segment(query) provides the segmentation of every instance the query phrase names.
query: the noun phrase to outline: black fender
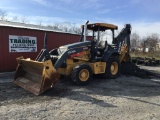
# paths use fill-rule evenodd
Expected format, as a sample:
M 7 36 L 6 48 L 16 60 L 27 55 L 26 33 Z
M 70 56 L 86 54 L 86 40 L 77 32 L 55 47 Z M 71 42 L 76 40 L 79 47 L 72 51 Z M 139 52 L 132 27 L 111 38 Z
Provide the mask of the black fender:
M 107 62 L 109 58 L 113 55 L 114 56 L 119 56 L 119 53 L 116 51 L 107 51 L 105 52 L 104 53 L 104 54 L 102 58 L 102 62 L 103 61 Z

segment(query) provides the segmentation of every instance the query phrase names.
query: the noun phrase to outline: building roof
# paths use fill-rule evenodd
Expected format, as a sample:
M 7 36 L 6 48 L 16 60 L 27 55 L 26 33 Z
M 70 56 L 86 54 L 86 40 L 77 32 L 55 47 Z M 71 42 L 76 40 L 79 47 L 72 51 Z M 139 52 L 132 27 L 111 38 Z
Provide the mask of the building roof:
M 72 33 L 66 32 L 55 30 L 53 28 L 45 26 L 31 24 L 27 24 L 18 22 L 4 21 L 0 20 L 0 26 L 10 27 L 19 28 L 23 28 L 35 30 L 49 31 L 53 32 L 66 33 L 78 35 L 76 33 Z

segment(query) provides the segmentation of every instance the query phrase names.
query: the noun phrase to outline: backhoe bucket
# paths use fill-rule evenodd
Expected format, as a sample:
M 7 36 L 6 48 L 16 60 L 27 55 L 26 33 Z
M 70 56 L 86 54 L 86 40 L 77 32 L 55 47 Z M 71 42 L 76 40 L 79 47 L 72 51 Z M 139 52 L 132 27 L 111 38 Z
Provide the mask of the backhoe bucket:
M 15 77 L 13 82 L 19 86 L 27 90 L 36 95 L 40 95 L 42 93 L 46 90 L 53 87 L 58 81 L 60 76 L 60 74 L 58 74 L 56 70 L 53 66 L 51 60 L 50 60 L 43 62 L 39 62 L 28 59 L 23 59 L 23 57 L 19 57 L 18 59 L 17 57 L 18 66 L 16 70 L 16 72 Z

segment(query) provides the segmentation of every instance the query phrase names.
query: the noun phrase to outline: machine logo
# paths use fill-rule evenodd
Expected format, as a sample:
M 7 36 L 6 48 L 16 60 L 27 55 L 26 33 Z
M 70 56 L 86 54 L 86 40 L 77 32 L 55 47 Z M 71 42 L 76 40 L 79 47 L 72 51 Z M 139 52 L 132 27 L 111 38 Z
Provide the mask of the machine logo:
M 76 53 L 76 50 L 72 50 L 67 52 L 69 53 L 67 54 L 71 54 Z

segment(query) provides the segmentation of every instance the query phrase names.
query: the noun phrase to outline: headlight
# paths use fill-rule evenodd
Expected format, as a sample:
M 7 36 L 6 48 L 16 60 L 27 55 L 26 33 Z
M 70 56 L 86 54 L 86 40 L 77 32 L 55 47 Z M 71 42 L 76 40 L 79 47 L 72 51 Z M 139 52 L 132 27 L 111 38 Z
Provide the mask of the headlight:
M 62 54 L 67 51 L 67 48 L 59 48 L 59 49 L 61 53 Z

